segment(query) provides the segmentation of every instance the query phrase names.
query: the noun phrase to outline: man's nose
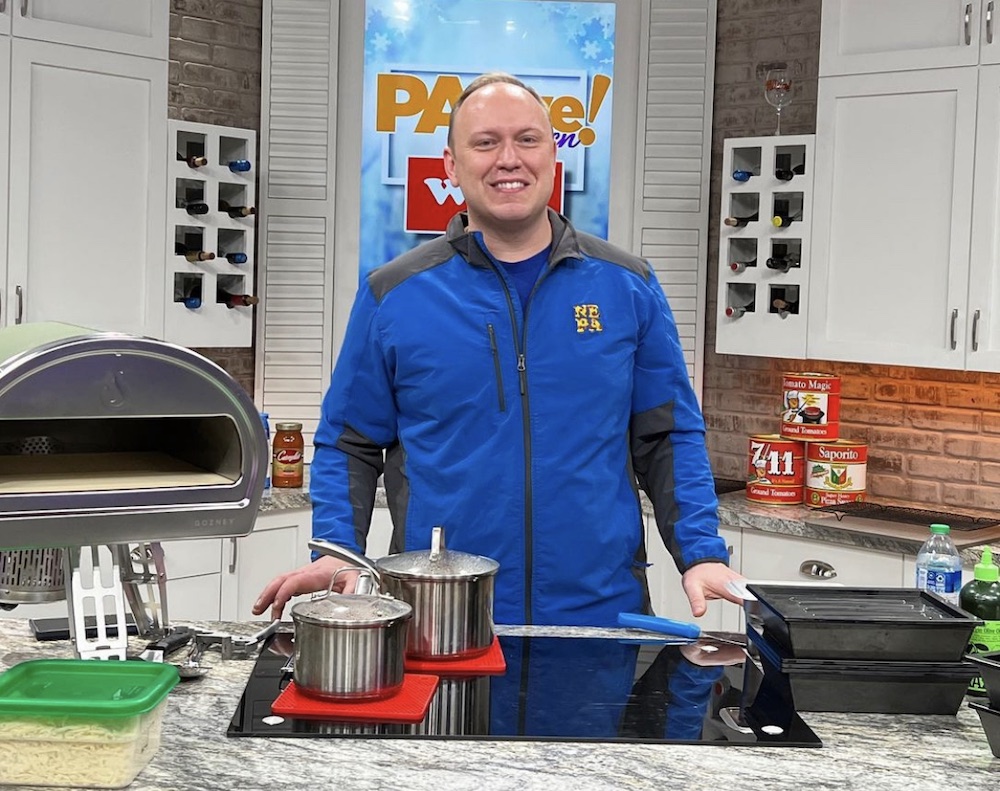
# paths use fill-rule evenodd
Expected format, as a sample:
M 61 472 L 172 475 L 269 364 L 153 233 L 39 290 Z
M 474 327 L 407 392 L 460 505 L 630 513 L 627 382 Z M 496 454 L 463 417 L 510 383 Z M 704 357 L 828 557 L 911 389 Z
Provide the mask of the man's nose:
M 519 163 L 519 155 L 514 140 L 507 140 L 502 142 L 498 149 L 497 158 L 497 165 L 506 168 L 516 167 Z

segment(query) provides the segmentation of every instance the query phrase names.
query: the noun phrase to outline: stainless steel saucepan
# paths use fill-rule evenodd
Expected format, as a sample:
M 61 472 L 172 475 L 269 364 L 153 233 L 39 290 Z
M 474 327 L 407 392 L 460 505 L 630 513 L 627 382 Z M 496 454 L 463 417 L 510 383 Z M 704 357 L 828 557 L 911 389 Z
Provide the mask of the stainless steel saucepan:
M 408 603 L 413 607 L 413 619 L 407 643 L 406 655 L 421 659 L 457 659 L 475 656 L 488 650 L 494 638 L 493 612 L 494 582 L 499 565 L 495 560 L 482 556 L 445 549 L 443 527 L 434 527 L 430 550 L 404 552 L 382 558 L 374 562 L 351 550 L 321 539 L 315 539 L 309 542 L 310 549 L 356 564 L 373 572 L 383 592 Z

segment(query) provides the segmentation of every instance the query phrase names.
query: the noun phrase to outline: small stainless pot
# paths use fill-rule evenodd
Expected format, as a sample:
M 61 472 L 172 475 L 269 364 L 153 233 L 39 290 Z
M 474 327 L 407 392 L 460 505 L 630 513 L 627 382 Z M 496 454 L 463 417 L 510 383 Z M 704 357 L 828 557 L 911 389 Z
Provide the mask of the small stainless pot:
M 308 545 L 313 549 L 357 564 L 375 573 L 382 591 L 412 605 L 414 614 L 406 649 L 407 656 L 422 659 L 457 659 L 475 656 L 488 650 L 494 638 L 493 612 L 494 582 L 499 565 L 494 559 L 445 549 L 443 527 L 434 527 L 432 533 L 432 545 L 429 551 L 411 551 L 385 557 L 375 562 L 331 542 L 315 539 Z
M 290 611 L 295 626 L 294 677 L 297 688 L 312 696 L 335 701 L 359 701 L 385 698 L 397 692 L 403 684 L 405 651 L 413 607 L 386 595 L 335 594 L 329 591 L 325 597 L 295 604 Z

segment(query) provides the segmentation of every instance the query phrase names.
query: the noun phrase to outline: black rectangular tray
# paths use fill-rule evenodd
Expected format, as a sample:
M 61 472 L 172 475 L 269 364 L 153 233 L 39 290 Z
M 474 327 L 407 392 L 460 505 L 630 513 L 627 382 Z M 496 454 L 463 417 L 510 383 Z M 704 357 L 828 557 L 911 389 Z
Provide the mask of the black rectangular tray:
M 958 662 L 963 658 L 972 631 L 983 622 L 939 597 L 923 590 L 904 588 L 861 588 L 748 584 L 746 589 L 756 597 L 749 620 L 757 619 L 762 625 L 763 634 L 786 650 L 790 656 L 800 659 L 854 659 L 935 662 Z
M 965 659 L 975 667 L 983 679 L 991 707 L 1000 713 L 1000 651 L 993 651 L 980 654 L 966 654 Z
M 790 658 L 776 645 L 752 629 L 748 630 L 752 646 L 758 654 L 766 681 L 777 687 L 797 711 L 905 714 L 956 714 L 961 706 L 970 681 L 976 674 L 975 668 L 963 662 L 910 662 L 906 663 L 846 661 L 810 664 Z
M 1000 710 L 993 709 L 983 704 L 974 702 L 970 702 L 968 706 L 979 714 L 980 720 L 988 741 L 992 753 L 995 757 L 1000 758 Z

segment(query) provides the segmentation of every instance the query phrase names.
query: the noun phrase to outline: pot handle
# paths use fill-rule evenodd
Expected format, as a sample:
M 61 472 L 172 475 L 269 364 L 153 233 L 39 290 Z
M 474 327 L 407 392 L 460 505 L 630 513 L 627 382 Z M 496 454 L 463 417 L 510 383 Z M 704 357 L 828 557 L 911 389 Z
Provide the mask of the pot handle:
M 372 594 L 375 589 L 376 585 L 374 572 L 369 569 L 350 566 L 337 569 L 332 576 L 326 594 L 327 596 L 331 595 L 337 578 L 341 573 L 350 572 L 357 573 L 358 576 L 355 585 L 354 594 L 367 595 Z
M 429 559 L 432 563 L 439 560 L 441 555 L 445 548 L 444 539 L 444 528 L 440 526 L 436 526 L 432 527 L 430 554 Z
M 322 554 L 338 558 L 367 570 L 373 574 L 376 581 L 381 582 L 381 576 L 374 564 L 370 559 L 345 547 L 323 539 L 313 538 L 308 543 L 309 548 Z

